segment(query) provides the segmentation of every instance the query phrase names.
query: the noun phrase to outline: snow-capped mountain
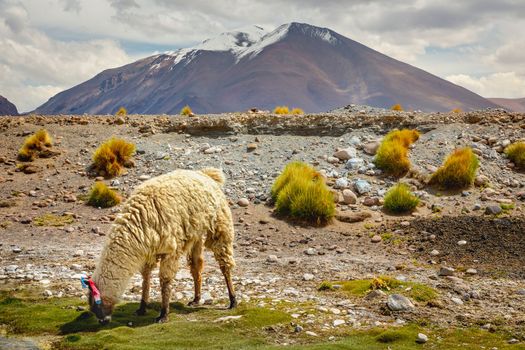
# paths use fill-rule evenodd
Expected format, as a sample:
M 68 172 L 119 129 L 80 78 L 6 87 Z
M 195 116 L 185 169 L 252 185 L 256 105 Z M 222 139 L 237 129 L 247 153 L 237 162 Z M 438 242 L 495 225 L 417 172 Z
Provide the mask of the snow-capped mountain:
M 122 105 L 131 113 L 155 114 L 160 113 L 177 114 L 184 105 L 189 105 L 197 113 L 215 113 L 244 110 L 253 107 L 268 109 L 284 104 L 302 108 L 308 112 L 326 111 L 350 103 L 366 104 L 378 107 L 388 107 L 399 102 L 407 109 L 420 109 L 430 111 L 448 111 L 455 108 L 466 110 L 497 106 L 491 102 L 467 90 L 417 68 L 391 58 L 328 29 L 300 23 L 289 23 L 268 32 L 258 26 L 237 31 L 225 33 L 194 46 L 148 57 L 125 66 L 104 71 L 88 81 L 58 94 L 35 111 L 50 114 L 113 113 Z

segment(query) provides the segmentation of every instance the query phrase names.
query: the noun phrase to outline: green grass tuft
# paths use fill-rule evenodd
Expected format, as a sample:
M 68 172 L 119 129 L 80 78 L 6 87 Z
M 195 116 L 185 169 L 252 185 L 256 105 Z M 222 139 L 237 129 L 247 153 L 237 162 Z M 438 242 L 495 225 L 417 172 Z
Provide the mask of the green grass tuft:
M 441 188 L 455 190 L 470 187 L 474 181 L 479 164 L 479 160 L 470 147 L 455 150 L 453 153 L 448 156 L 444 163 L 431 177 L 429 183 L 432 185 L 436 185 Z
M 64 226 L 70 224 L 74 222 L 74 218 L 70 215 L 66 215 L 58 216 L 54 214 L 45 214 L 40 216 L 33 219 L 33 224 L 37 226 L 44 226 L 59 227 Z
M 400 177 L 407 173 L 410 169 L 410 161 L 408 157 L 408 153 L 410 145 L 418 140 L 420 135 L 417 130 L 404 129 L 402 130 L 393 130 L 386 135 L 378 149 L 374 159 L 374 163 L 379 169 L 383 170 L 386 174 L 391 175 L 396 177 Z
M 384 200 L 384 208 L 388 211 L 394 213 L 403 213 L 412 212 L 416 208 L 419 203 L 419 199 L 411 193 L 409 187 L 405 184 L 399 183 L 392 187 L 386 194 Z
M 119 204 L 121 201 L 121 197 L 113 190 L 108 187 L 105 183 L 101 182 L 96 182 L 93 186 L 90 192 L 88 197 L 87 204 L 93 206 L 93 207 L 106 208 L 112 207 Z
M 524 170 L 525 170 L 525 142 L 517 142 L 512 144 L 505 148 L 505 153 L 510 160 L 515 164 L 517 168 Z
M 314 168 L 304 163 L 298 162 L 294 162 L 287 165 L 284 169 L 281 175 L 277 178 L 272 187 L 271 193 L 276 203 L 276 212 L 281 215 L 288 215 L 294 218 L 318 224 L 328 223 L 335 214 L 335 209 L 334 198 L 332 193 L 325 184 L 324 180 Z

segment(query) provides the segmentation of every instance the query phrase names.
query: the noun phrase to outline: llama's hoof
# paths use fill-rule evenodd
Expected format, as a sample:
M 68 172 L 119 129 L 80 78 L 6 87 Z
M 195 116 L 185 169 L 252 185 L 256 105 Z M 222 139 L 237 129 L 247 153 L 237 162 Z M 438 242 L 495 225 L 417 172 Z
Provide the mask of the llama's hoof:
M 169 321 L 169 318 L 166 316 L 160 316 L 155 319 L 156 324 L 157 323 L 165 323 Z
M 137 316 L 142 316 L 146 315 L 147 312 L 146 309 L 144 309 L 140 308 L 136 310 L 134 314 Z
M 191 301 L 186 305 L 191 306 L 198 306 L 200 302 L 200 300 L 195 300 L 195 299 Z
M 235 308 L 235 306 L 236 308 L 238 304 L 236 299 L 234 298 L 230 300 L 230 304 L 228 308 L 231 309 Z

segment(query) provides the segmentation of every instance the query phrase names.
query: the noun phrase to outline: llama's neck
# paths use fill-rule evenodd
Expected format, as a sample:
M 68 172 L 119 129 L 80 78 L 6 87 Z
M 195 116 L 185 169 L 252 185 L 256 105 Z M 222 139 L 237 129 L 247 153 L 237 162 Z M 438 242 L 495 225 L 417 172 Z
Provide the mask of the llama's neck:
M 133 238 L 122 229 L 122 227 L 117 227 L 111 234 L 107 243 L 103 250 L 95 271 L 93 275 L 93 279 L 101 294 L 102 298 L 115 303 L 119 300 L 128 285 L 131 278 L 135 273 L 139 271 L 143 263 L 143 255 Z

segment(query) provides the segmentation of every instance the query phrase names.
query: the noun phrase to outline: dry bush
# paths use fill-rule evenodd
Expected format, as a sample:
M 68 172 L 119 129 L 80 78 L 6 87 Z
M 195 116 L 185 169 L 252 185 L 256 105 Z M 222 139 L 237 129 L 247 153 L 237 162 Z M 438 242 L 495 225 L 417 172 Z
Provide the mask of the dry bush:
M 445 189 L 460 189 L 468 187 L 473 183 L 479 163 L 477 156 L 473 153 L 472 148 L 468 147 L 456 150 L 448 156 L 443 164 L 431 177 L 429 183 L 432 185 L 436 185 Z
M 190 116 L 194 115 L 191 108 L 187 105 L 185 106 L 181 109 L 180 114 L 186 116 Z
M 460 108 L 456 108 L 451 111 L 453 113 L 462 113 L 462 110 Z
M 87 204 L 99 208 L 107 208 L 112 207 L 120 203 L 121 199 L 119 195 L 113 190 L 107 187 L 105 183 L 101 182 L 96 182 L 93 186 L 90 192 L 88 197 Z
M 120 175 L 123 171 L 123 167 L 128 167 L 133 166 L 132 156 L 135 151 L 135 145 L 124 140 L 116 138 L 112 138 L 104 143 L 93 153 L 93 162 L 92 166 L 99 176 L 103 176 L 108 178 Z
M 124 107 L 120 107 L 118 111 L 115 114 L 115 116 L 120 116 L 122 117 L 127 115 L 127 109 Z
M 294 115 L 303 115 L 304 113 L 304 111 L 300 108 L 293 108 L 290 113 Z
M 391 110 L 396 111 L 402 111 L 404 110 L 402 106 L 400 104 L 396 104 L 392 106 L 391 109 Z
M 304 163 L 295 162 L 287 165 L 280 176 L 276 180 L 272 188 L 272 196 L 276 202 L 276 212 L 282 215 L 286 215 L 316 224 L 328 223 L 335 214 L 335 207 L 333 195 L 326 185 L 324 180 L 314 168 Z
M 517 168 L 524 170 L 525 170 L 525 142 L 516 142 L 506 147 L 505 151 L 504 151 L 508 158 L 515 164 Z
M 390 189 L 386 194 L 384 200 L 384 208 L 388 211 L 394 213 L 403 213 L 412 212 L 416 208 L 419 203 L 419 199 L 411 193 L 409 188 L 406 184 L 400 183 Z
M 32 135 L 26 138 L 23 145 L 20 149 L 18 153 L 18 159 L 22 161 L 32 161 L 38 157 L 48 157 L 55 154 L 49 150 L 52 145 L 52 139 L 48 132 L 43 128 Z
M 290 111 L 288 106 L 277 106 L 274 110 L 273 112 L 274 114 L 285 115 L 290 114 Z
M 420 133 L 416 130 L 404 129 L 402 130 L 396 130 L 392 131 L 386 135 L 378 149 L 374 161 L 375 165 L 386 173 L 393 176 L 399 177 L 405 175 L 410 169 L 410 161 L 408 157 L 408 152 L 410 145 L 418 140 Z

